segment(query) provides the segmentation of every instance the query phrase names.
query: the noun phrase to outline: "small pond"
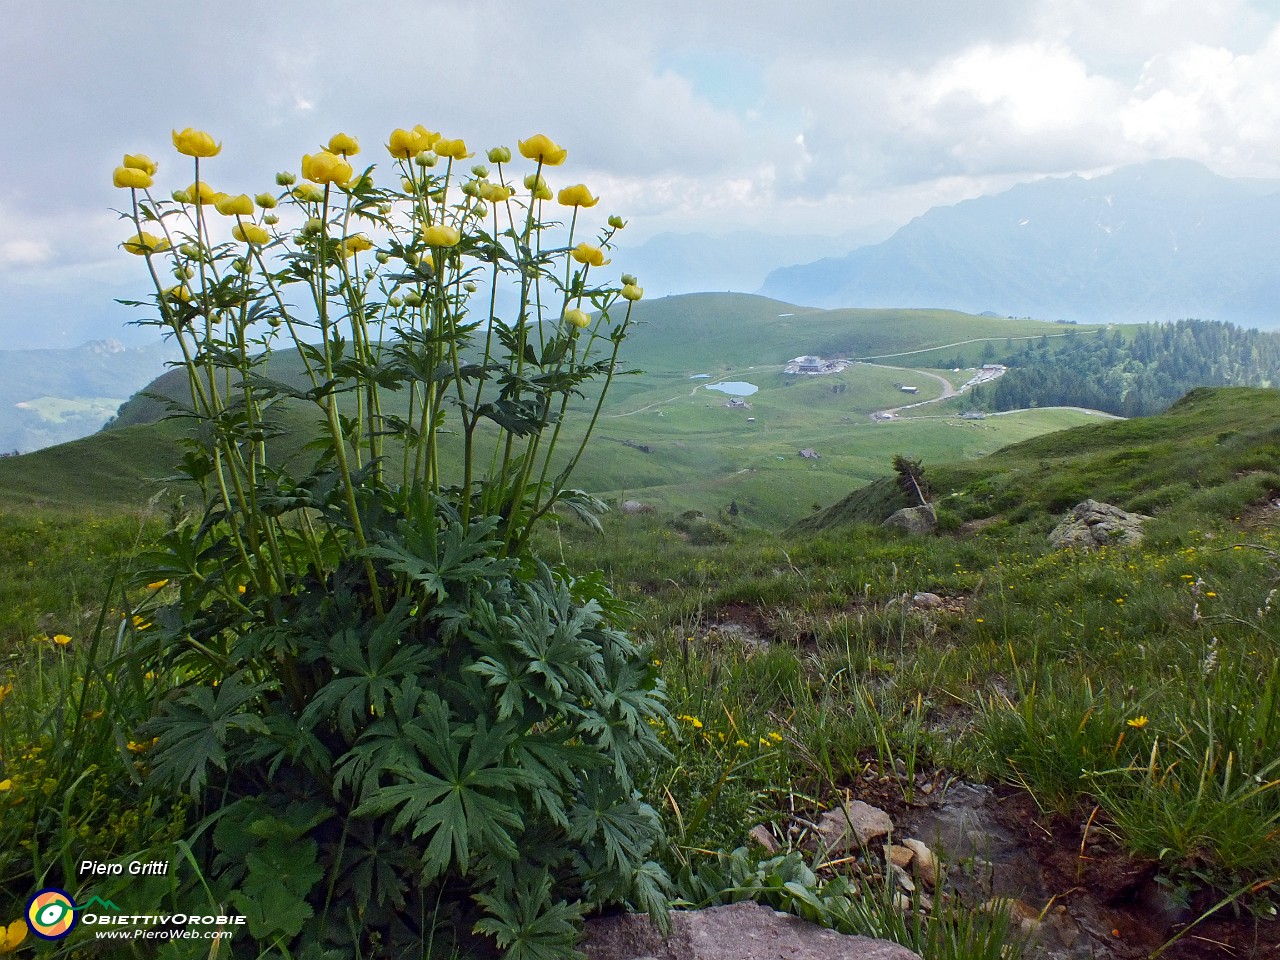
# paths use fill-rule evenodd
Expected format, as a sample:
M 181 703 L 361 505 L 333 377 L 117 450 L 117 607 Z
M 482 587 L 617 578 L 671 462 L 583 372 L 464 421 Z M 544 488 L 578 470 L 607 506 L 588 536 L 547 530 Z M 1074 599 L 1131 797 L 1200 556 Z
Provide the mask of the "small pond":
M 748 382 L 738 381 L 730 381 L 706 385 L 706 389 L 719 391 L 734 396 L 750 396 L 757 392 L 759 388 L 755 385 Z

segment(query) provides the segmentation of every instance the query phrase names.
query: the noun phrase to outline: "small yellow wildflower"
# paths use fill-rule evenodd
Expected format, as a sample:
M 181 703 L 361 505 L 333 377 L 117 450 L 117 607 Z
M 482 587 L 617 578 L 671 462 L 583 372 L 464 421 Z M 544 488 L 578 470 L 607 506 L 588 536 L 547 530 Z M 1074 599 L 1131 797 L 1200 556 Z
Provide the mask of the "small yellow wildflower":
M 750 746 L 746 741 L 742 739 L 738 739 L 735 743 L 739 748 L 746 748 Z
M 135 629 L 140 630 L 145 630 L 151 627 L 152 623 L 140 615 L 134 615 L 132 618 L 132 624 Z
M 13 691 L 13 683 L 7 684 L 0 684 L 0 703 Z
M 70 643 L 73 637 L 60 633 L 55 635 L 50 639 L 56 644 L 60 646 L 64 646 Z
M 760 737 L 758 741 L 760 747 L 770 747 L 772 744 L 768 739 L 764 737 Z
M 7 778 L 0 782 L 0 792 L 6 792 L 12 789 L 14 785 L 11 778 Z
M 770 740 L 774 741 L 775 743 L 779 743 L 783 741 L 783 737 L 779 733 L 775 732 L 771 732 L 768 736 Z
M 1206 591 L 1205 596 L 1210 598 L 1217 597 L 1217 593 L 1214 591 Z
M 23 920 L 19 919 L 12 922 L 6 927 L 0 924 L 0 954 L 10 953 L 15 951 L 25 939 L 28 933 L 28 924 Z
M 140 754 L 150 749 L 158 742 L 158 738 L 153 738 L 149 741 L 138 742 L 131 740 L 127 742 L 126 746 L 129 751 L 136 754 Z
M 1144 715 L 1140 715 L 1126 721 L 1127 726 L 1136 729 L 1142 729 L 1148 725 L 1149 720 L 1147 716 Z
M 689 715 L 680 715 L 677 719 L 688 723 L 695 729 L 701 729 L 703 725 L 702 721 L 697 717 Z

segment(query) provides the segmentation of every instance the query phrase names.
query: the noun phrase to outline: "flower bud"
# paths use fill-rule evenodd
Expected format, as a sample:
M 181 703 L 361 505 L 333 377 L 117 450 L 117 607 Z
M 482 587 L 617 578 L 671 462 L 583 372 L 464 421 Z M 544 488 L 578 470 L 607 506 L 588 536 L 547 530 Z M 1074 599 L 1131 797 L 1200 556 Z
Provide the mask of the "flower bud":
M 182 189 L 177 189 L 171 192 L 171 198 L 175 201 L 181 204 L 190 204 L 192 200 L 191 194 L 187 191 Z
M 482 164 L 478 164 L 471 167 L 471 172 L 476 178 L 483 179 L 488 177 L 489 173 L 488 167 Z
M 302 229 L 303 234 L 317 234 L 323 231 L 324 223 L 320 218 L 313 218 L 308 219 Z
M 478 288 L 476 283 L 472 281 L 468 281 L 463 284 L 464 291 L 468 293 L 475 293 Z
M 365 280 L 370 281 L 374 280 L 375 272 L 372 267 L 366 267 L 363 272 L 363 276 Z
M 270 241 L 270 235 L 266 230 L 252 223 L 238 222 L 232 231 L 233 238 L 245 242 L 255 245 L 264 245 Z
M 628 301 L 634 302 L 639 300 L 643 297 L 644 289 L 633 284 L 625 284 L 621 291 L 621 296 Z
M 237 274 L 245 275 L 249 273 L 250 269 L 250 265 L 248 261 L 242 258 L 236 258 L 232 264 L 232 268 Z
M 422 302 L 422 297 L 417 291 L 411 290 L 405 293 L 403 298 L 405 306 L 414 307 L 420 305 Z
M 384 201 L 377 204 L 377 209 L 380 215 L 386 216 L 390 215 L 393 209 L 393 205 L 389 202 Z
M 434 167 L 438 161 L 438 157 L 432 152 L 424 150 L 416 154 L 414 159 L 416 164 L 421 167 L 427 168 Z
M 509 162 L 512 156 L 511 151 L 508 147 L 496 147 L 489 150 L 487 154 L 487 158 L 490 163 L 499 164 Z
M 543 200 L 550 200 L 553 195 L 549 187 L 544 178 L 539 175 L 529 174 L 524 177 L 523 182 L 524 186 L 529 189 L 534 199 Z
M 404 302 L 402 298 L 398 296 L 391 296 L 387 302 L 389 307 L 398 308 L 403 305 Z
M 622 229 L 626 226 L 626 222 L 618 215 L 612 215 L 608 218 L 607 222 L 610 227 L 616 230 Z
M 636 277 L 625 272 L 621 277 L 621 281 L 623 285 L 635 285 L 639 283 Z
M 279 223 L 279 217 L 274 214 L 265 214 L 262 219 L 263 224 L 270 226 L 275 225 Z
M 591 320 L 588 314 L 581 310 L 576 308 L 567 308 L 564 313 L 564 320 L 569 324 L 579 329 L 587 328 L 590 324 Z
M 197 245 L 193 243 L 185 243 L 179 248 L 181 253 L 186 257 L 190 259 L 195 259 L 201 256 L 201 248 Z
M 324 199 L 324 190 L 319 185 L 312 183 L 302 183 L 294 188 L 292 192 L 293 196 L 297 199 L 306 202 L 322 202 Z
M 377 262 L 381 264 L 385 264 L 390 260 L 390 255 L 385 251 L 379 251 L 374 255 Z
M 406 264 L 410 266 L 415 266 L 419 261 L 418 255 L 412 251 L 407 251 L 403 253 L 403 258 Z
M 483 218 L 487 216 L 488 210 L 488 205 L 481 201 L 476 203 L 473 208 L 473 212 L 477 218 Z
M 277 198 L 273 195 L 265 192 L 259 194 L 254 197 L 254 201 L 261 209 L 274 209 L 277 205 Z
M 276 174 L 275 181 L 278 185 L 284 187 L 291 186 L 296 183 L 297 179 L 295 175 L 290 172 L 284 171 Z
M 469 197 L 475 198 L 479 198 L 479 185 L 477 181 L 471 180 L 463 182 L 461 189 L 463 194 Z

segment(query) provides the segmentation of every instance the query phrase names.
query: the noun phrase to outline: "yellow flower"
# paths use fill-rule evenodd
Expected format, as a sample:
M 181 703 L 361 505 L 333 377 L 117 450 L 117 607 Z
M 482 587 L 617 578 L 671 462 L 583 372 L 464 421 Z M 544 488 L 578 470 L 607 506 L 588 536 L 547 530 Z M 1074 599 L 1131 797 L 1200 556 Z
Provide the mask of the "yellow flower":
M 149 628 L 153 625 L 141 615 L 134 615 L 132 618 L 132 623 L 135 628 L 139 630 L 144 630 Z
M 55 635 L 50 639 L 56 644 L 60 646 L 64 646 L 68 644 L 72 641 L 72 636 L 60 633 Z
M 270 236 L 267 230 L 255 224 L 249 223 L 237 223 L 232 230 L 233 239 L 259 246 L 264 245 L 270 241 Z
M 146 189 L 153 185 L 152 176 L 144 170 L 131 167 L 119 166 L 113 172 L 113 185 L 120 188 Z
M 128 741 L 126 745 L 128 750 L 133 753 L 138 754 L 145 752 L 155 745 L 158 741 L 158 738 L 153 738 L 149 741 L 138 742 L 132 740 Z
M 127 168 L 142 170 L 149 175 L 154 175 L 158 168 L 158 164 L 148 156 L 144 155 L 135 155 L 125 154 L 123 158 L 122 165 Z
M 488 162 L 497 164 L 509 162 L 511 159 L 511 152 L 508 147 L 503 146 L 491 148 L 487 153 Z
M 479 185 L 479 194 L 482 199 L 490 203 L 497 203 L 505 201 L 511 197 L 514 192 L 512 188 L 505 185 L 484 181 Z
M 158 590 L 163 588 L 168 585 L 170 581 L 166 578 L 161 580 L 150 583 L 146 585 L 146 589 L 153 590 Z
M 243 595 L 247 592 L 247 588 L 245 584 L 241 584 L 237 586 L 237 592 L 239 595 Z
M 19 919 L 12 922 L 6 927 L 0 925 L 0 954 L 10 953 L 16 950 L 25 939 L 28 933 L 28 924 L 23 920 Z
M 539 161 L 546 166 L 557 166 L 563 163 L 567 156 L 567 151 L 543 134 L 537 134 L 526 140 L 518 142 L 518 148 L 521 155 L 528 159 Z
M 233 196 L 222 193 L 214 202 L 215 207 L 219 213 L 229 216 L 239 215 L 244 216 L 252 216 L 254 211 L 253 200 L 246 194 Z
M 387 148 L 391 156 L 403 159 L 408 159 L 423 151 L 430 150 L 440 138 L 439 134 L 429 130 L 419 124 L 411 130 L 399 128 L 392 131 Z
M 264 209 L 274 209 L 277 205 L 277 198 L 273 195 L 265 192 L 254 196 L 254 200 L 257 205 Z
M 209 133 L 191 128 L 185 128 L 182 132 L 172 131 L 172 137 L 173 143 L 178 152 L 184 155 L 200 158 L 212 157 L 218 155 L 222 149 L 222 145 L 215 142 Z
M 184 284 L 177 284 L 163 291 L 164 296 L 186 302 L 190 301 L 192 297 L 190 290 Z
M 695 729 L 701 729 L 703 725 L 702 721 L 697 717 L 689 715 L 680 715 L 677 719 L 688 723 Z
M 772 732 L 767 736 L 776 743 L 779 743 L 783 741 L 783 737 L 777 732 Z
M 644 289 L 634 284 L 625 284 L 621 291 L 621 296 L 625 299 L 632 302 L 640 300 L 643 297 Z
M 560 190 L 556 198 L 561 205 L 576 207 L 593 207 L 598 201 L 599 197 L 593 197 L 587 187 L 583 184 L 577 184 Z
M 1136 717 L 1128 720 L 1125 723 L 1130 727 L 1136 729 L 1142 729 L 1148 725 L 1149 719 L 1144 715 L 1140 715 Z
M 205 181 L 191 184 L 184 192 L 186 198 L 183 202 L 204 205 L 215 203 L 220 193 Z
M 8 684 L 0 685 L 0 703 L 12 692 L 13 688 L 12 682 Z
M 742 748 L 747 748 L 749 745 L 746 740 L 741 739 L 735 740 L 735 745 Z
M 452 139 L 440 138 L 434 144 L 433 149 L 438 156 L 457 160 L 461 160 L 474 156 L 474 153 L 468 153 L 463 139 Z
M 422 231 L 422 239 L 428 245 L 434 247 L 453 247 L 460 241 L 460 234 L 458 230 L 446 225 L 440 224 L 427 227 Z
M 571 252 L 573 259 L 579 263 L 597 267 L 605 265 L 612 261 L 605 259 L 604 250 L 584 242 L 577 245 Z
M 140 232 L 124 242 L 122 246 L 128 252 L 135 255 L 142 255 L 164 251 L 170 248 L 170 242 L 165 238 L 155 236 L 147 232 Z
M 363 234 L 356 234 L 344 239 L 342 247 L 344 256 L 350 256 L 356 253 L 372 249 L 374 245 L 368 237 Z
M 571 325 L 580 329 L 588 327 L 591 322 L 589 315 L 580 309 L 574 308 L 567 308 L 564 313 L 564 320 Z
M 538 175 L 530 174 L 524 178 L 524 186 L 531 191 L 533 198 L 537 200 L 551 200 L 553 195 L 545 179 Z
M 329 152 L 346 156 L 354 155 L 360 152 L 360 148 L 357 139 L 344 133 L 337 133 L 330 140 L 327 147 Z
M 12 779 L 8 778 L 0 782 L 0 792 L 11 790 L 14 785 Z
M 335 154 L 327 151 L 322 151 L 316 154 L 303 156 L 301 166 L 302 177 L 317 183 L 332 183 L 345 184 L 353 178 L 353 172 L 351 165 Z

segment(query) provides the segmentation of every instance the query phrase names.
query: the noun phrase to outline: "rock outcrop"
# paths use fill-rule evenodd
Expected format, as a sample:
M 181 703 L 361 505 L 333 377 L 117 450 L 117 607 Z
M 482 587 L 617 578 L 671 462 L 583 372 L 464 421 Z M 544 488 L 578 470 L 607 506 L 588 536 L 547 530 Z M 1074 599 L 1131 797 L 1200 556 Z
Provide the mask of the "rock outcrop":
M 1152 518 L 1139 514 L 1130 513 L 1113 505 L 1089 499 L 1077 505 L 1072 511 L 1051 533 L 1049 539 L 1050 545 L 1056 549 L 1096 550 L 1104 546 L 1137 544 L 1142 540 L 1142 523 Z
M 745 902 L 694 911 L 671 911 L 672 933 L 664 939 L 645 914 L 625 914 L 588 920 L 585 937 L 578 946 L 590 960 L 811 960 L 920 960 L 918 955 L 904 947 L 885 941 L 841 934 L 753 902 Z
M 885 520 L 882 525 L 899 529 L 913 535 L 923 535 L 935 533 L 937 529 L 937 517 L 934 508 L 930 503 L 919 507 L 900 509 Z

